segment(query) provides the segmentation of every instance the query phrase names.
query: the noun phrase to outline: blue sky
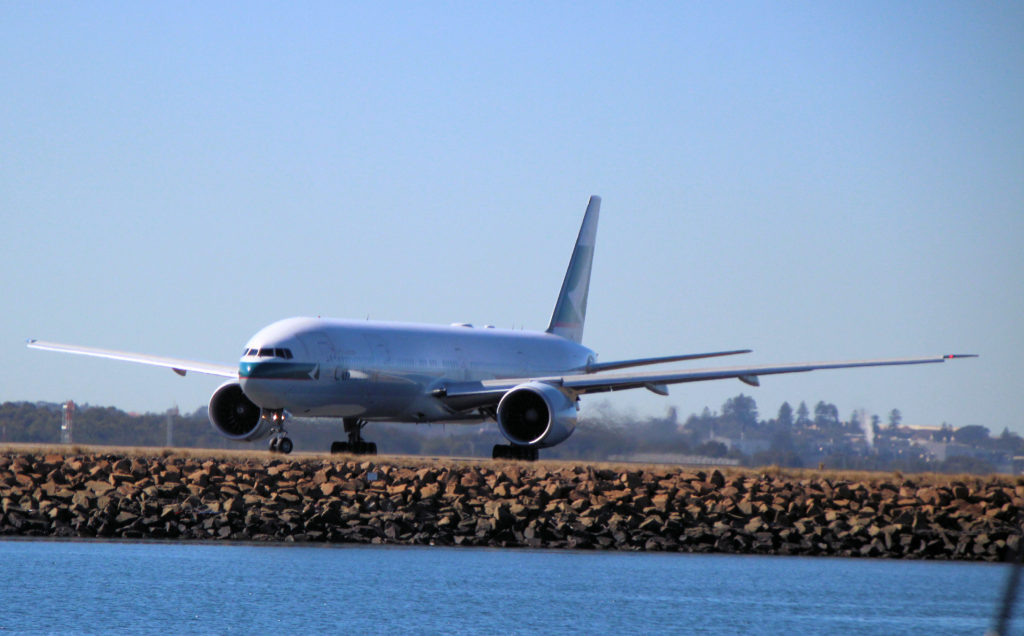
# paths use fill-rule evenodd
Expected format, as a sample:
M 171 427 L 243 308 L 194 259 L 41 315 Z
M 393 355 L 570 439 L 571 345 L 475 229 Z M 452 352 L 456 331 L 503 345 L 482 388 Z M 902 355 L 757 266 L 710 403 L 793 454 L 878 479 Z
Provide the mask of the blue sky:
M 545 328 L 589 194 L 604 197 L 584 342 L 608 359 L 752 347 L 751 364 L 971 352 L 982 358 L 930 367 L 837 371 L 764 379 L 761 388 L 716 381 L 673 388 L 668 399 L 638 391 L 585 399 L 585 409 L 605 404 L 624 413 L 661 414 L 670 405 L 688 415 L 743 392 L 756 398 L 763 416 L 773 416 L 783 401 L 834 402 L 844 417 L 857 408 L 884 416 L 896 406 L 911 425 L 977 424 L 1024 433 L 1024 335 L 1024 8 L 1018 3 L 706 3 L 371 3 L 2 4 L 0 10 L 0 357 L 4 362 L 0 400 L 65 400 L 147 411 L 204 406 L 218 381 L 161 370 L 26 350 L 26 337 L 232 363 L 251 334 L 280 317 L 307 315 Z

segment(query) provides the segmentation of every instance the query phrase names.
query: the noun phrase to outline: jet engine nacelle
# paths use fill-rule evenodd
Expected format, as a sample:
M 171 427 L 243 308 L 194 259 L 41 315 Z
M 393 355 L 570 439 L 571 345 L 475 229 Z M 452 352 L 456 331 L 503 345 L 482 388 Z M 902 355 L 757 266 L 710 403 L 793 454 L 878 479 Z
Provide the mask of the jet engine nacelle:
M 242 441 L 257 440 L 270 434 L 270 426 L 265 418 L 261 417 L 261 408 L 251 401 L 243 392 L 238 382 L 231 381 L 222 385 L 213 393 L 208 406 L 209 419 L 217 431 L 230 439 Z
M 578 408 L 576 402 L 556 387 L 542 382 L 530 382 L 515 387 L 503 396 L 497 407 L 496 418 L 501 432 L 513 445 L 541 448 L 553 446 L 567 439 L 576 428 Z

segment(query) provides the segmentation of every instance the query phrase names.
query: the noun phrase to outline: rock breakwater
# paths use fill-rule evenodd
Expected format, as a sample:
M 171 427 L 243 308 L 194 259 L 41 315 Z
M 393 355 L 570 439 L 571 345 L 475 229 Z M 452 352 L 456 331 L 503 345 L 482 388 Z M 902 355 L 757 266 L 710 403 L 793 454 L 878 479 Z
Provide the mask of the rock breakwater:
M 457 545 L 982 560 L 1000 560 L 1018 547 L 1024 515 L 1024 483 L 1010 478 L 948 479 L 938 476 L 900 478 L 883 474 L 860 478 L 657 467 L 448 462 L 395 458 L 358 459 L 217 457 L 9 452 L 0 455 L 0 536 Z

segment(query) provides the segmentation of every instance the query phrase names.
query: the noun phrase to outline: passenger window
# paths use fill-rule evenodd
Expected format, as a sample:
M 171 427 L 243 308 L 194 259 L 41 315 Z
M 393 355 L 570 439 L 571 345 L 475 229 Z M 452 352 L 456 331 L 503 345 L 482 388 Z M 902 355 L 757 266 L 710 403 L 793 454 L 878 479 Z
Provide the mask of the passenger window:
M 286 348 L 287 349 L 283 349 L 285 359 L 292 359 L 293 357 L 291 350 Z

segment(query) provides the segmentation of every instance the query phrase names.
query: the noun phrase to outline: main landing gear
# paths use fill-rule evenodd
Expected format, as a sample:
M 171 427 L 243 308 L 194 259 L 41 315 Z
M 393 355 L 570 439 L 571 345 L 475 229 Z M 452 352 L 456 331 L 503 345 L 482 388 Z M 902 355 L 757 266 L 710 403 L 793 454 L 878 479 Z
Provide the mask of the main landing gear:
M 365 420 L 361 420 L 357 418 L 343 418 L 344 429 L 348 437 L 348 441 L 344 442 L 336 441 L 331 444 L 331 454 L 344 453 L 348 453 L 366 455 L 377 455 L 377 444 L 363 440 L 361 433 L 362 429 L 367 423 Z
M 513 459 L 529 461 L 536 461 L 539 456 L 539 450 L 535 447 L 530 447 L 511 445 L 503 445 L 499 444 L 493 446 L 492 459 Z
M 293 442 L 288 438 L 284 427 L 285 423 L 285 414 L 283 410 L 275 410 L 267 413 L 263 416 L 268 418 L 271 424 L 269 448 L 270 452 L 275 453 L 288 454 L 292 452 L 293 448 Z

